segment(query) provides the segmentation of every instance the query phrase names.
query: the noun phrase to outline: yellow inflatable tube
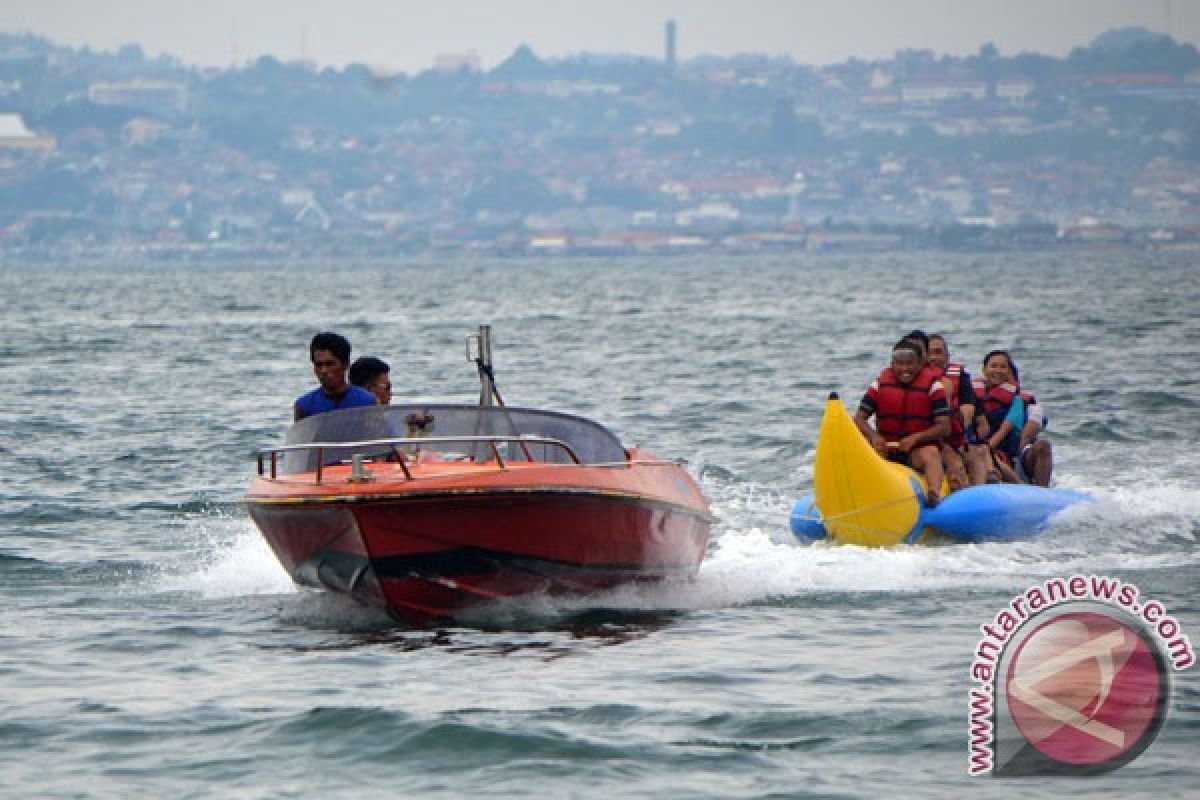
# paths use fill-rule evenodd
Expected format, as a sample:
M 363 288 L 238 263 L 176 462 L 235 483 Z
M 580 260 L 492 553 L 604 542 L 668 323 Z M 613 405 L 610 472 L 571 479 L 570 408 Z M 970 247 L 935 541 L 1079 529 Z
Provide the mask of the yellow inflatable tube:
M 923 478 L 913 470 L 882 458 L 864 438 L 835 392 L 829 397 L 817 438 L 814 471 L 814 499 L 829 537 L 841 543 L 865 546 L 888 546 L 918 541 L 924 526 L 919 520 L 926 489 Z

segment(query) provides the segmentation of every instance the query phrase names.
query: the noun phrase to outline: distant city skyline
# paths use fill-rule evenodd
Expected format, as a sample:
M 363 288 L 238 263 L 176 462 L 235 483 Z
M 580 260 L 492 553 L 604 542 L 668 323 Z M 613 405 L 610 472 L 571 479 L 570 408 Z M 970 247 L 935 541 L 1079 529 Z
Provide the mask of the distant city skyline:
M 191 65 L 220 66 L 245 63 L 267 54 L 283 60 L 306 59 L 325 67 L 359 63 L 409 74 L 430 68 L 442 56 L 475 58 L 483 69 L 493 68 L 524 43 L 542 57 L 559 58 L 578 53 L 619 53 L 663 59 L 666 22 L 676 20 L 676 54 L 682 62 L 700 55 L 730 56 L 739 53 L 785 55 L 805 64 L 832 64 L 854 57 L 885 60 L 901 49 L 930 49 L 940 54 L 967 55 L 991 41 L 1004 56 L 1028 51 L 1060 56 L 1113 28 L 1140 26 L 1200 46 L 1200 2 L 1185 0 L 745 0 L 608 0 L 604 3 L 539 0 L 412 2 L 408 0 L 212 0 L 180 3 L 155 0 L 113 0 L 90 5 L 75 0 L 22 1 L 0 5 L 0 32 L 40 34 L 60 44 L 109 51 L 135 43 L 151 58 L 165 53 Z

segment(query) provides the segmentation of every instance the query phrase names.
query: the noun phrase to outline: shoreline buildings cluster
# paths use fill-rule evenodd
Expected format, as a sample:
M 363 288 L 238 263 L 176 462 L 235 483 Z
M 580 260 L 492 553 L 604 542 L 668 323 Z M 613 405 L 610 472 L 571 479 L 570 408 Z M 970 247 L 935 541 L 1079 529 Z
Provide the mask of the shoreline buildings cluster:
M 1112 31 L 1061 59 L 1033 54 L 1003 56 L 988 44 L 965 59 L 906 50 L 885 61 L 854 60 L 821 68 L 763 56 L 678 59 L 675 24 L 668 22 L 662 59 L 585 55 L 547 62 L 524 46 L 494 69 L 482 71 L 476 56 L 448 56 L 416 75 L 393 74 L 359 65 L 329 70 L 268 57 L 229 69 L 198 69 L 167 58 L 147 59 L 135 45 L 110 54 L 59 47 L 37 37 L 0 35 L 0 257 L 27 258 L 138 253 L 166 256 L 332 254 L 379 256 L 458 251 L 497 254 L 593 254 L 1080 247 L 1200 247 L 1200 56 L 1194 47 L 1140 30 Z

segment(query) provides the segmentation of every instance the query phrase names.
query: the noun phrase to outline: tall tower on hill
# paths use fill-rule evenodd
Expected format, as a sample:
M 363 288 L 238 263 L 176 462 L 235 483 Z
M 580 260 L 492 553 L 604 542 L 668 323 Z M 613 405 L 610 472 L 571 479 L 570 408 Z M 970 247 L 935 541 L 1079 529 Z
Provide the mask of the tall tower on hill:
M 674 69 L 676 65 L 676 23 L 672 18 L 666 21 L 665 30 L 665 60 L 666 66 L 670 69 Z

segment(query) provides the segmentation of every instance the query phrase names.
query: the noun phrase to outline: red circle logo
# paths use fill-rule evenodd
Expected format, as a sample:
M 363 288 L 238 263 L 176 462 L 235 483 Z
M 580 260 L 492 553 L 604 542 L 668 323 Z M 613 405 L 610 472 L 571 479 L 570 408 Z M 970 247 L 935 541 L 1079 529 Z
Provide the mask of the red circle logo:
M 1162 665 L 1140 631 L 1104 613 L 1080 611 L 1063 614 L 1035 628 L 1021 643 L 1009 665 L 1005 687 L 1011 717 L 1023 737 L 1041 753 L 1059 763 L 1083 766 L 1130 760 L 1146 748 L 1156 734 L 1166 690 Z

